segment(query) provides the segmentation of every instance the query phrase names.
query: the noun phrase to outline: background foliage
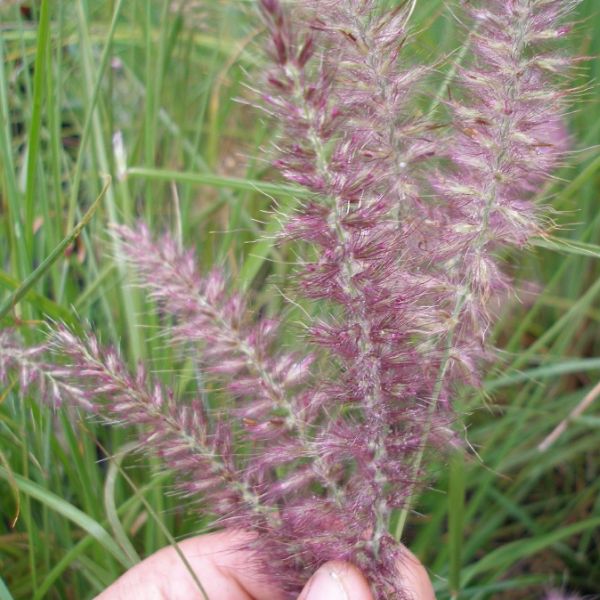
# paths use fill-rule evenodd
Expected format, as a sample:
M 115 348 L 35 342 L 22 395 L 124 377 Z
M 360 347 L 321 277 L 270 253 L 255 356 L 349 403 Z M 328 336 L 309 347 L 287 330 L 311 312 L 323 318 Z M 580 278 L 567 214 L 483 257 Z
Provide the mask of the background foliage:
M 35 340 L 43 317 L 71 322 L 88 321 L 106 342 L 118 344 L 132 363 L 144 358 L 184 393 L 198 373 L 171 353 L 153 333 L 157 315 L 139 292 L 127 286 L 127 273 L 107 233 L 108 222 L 131 222 L 140 215 L 156 230 L 170 228 L 187 244 L 196 246 L 201 265 L 225 264 L 236 286 L 252 290 L 261 311 L 277 313 L 294 255 L 273 245 L 272 234 L 294 202 L 293 192 L 270 172 L 268 158 L 272 127 L 256 109 L 234 99 L 256 100 L 245 86 L 256 82 L 261 71 L 259 23 L 251 1 L 177 2 L 173 0 L 57 0 L 43 3 L 0 2 L 0 302 L 4 302 L 55 249 L 99 195 L 99 207 L 80 238 L 41 270 L 26 298 L 4 319 L 3 327 L 17 321 L 27 339 Z M 600 62 L 594 58 L 579 69 L 574 84 L 583 86 L 570 119 L 574 150 L 572 159 L 542 195 L 556 207 L 559 241 L 546 241 L 527 255 L 507 256 L 507 267 L 519 283 L 521 301 L 506 306 L 494 336 L 501 350 L 486 380 L 487 397 L 462 398 L 470 451 L 438 466 L 435 488 L 422 495 L 405 540 L 430 569 L 439 598 L 532 598 L 551 583 L 590 594 L 600 590 L 600 494 L 597 405 L 569 423 L 567 431 L 544 453 L 538 443 L 596 386 L 600 372 L 598 325 L 600 321 L 600 224 L 599 181 L 600 91 L 594 84 Z M 130 458 L 124 431 L 102 428 L 65 409 L 52 411 L 32 397 L 19 398 L 18 382 L 0 391 L 0 598 L 91 598 L 130 565 L 175 538 L 207 529 L 206 517 L 170 494 L 170 480 L 155 461 Z M 427 61 L 447 52 L 440 79 L 460 57 L 464 34 L 443 0 L 419 1 L 414 17 L 416 58 Z M 593 0 L 583 0 L 574 43 L 579 54 L 598 56 L 600 16 Z

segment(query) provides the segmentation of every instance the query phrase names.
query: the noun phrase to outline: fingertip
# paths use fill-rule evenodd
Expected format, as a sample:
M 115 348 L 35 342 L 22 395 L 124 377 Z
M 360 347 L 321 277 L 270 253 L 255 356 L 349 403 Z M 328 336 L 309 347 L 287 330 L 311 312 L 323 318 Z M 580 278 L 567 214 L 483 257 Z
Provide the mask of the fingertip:
M 308 582 L 297 600 L 373 600 L 373 596 L 367 580 L 357 568 L 351 564 L 340 561 L 333 561 L 325 564 L 318 569 Z M 411 600 L 435 600 L 435 596 L 429 576 L 426 570 L 420 562 L 406 547 L 398 564 L 398 576 L 407 597 Z
M 401 560 L 399 560 L 398 569 L 400 579 L 408 595 L 411 600 L 435 600 L 435 595 L 431 581 L 426 569 L 415 555 L 404 547 Z
M 321 566 L 310 579 L 297 600 L 374 600 L 366 580 L 359 570 L 351 564 L 339 561 L 331 561 Z

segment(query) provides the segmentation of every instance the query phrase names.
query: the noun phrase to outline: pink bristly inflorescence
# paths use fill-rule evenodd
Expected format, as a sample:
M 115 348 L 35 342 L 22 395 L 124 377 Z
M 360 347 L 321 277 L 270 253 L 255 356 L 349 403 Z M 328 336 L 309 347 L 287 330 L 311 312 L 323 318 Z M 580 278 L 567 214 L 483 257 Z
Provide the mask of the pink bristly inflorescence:
M 550 590 L 546 595 L 543 600 L 582 600 L 581 596 L 574 594 L 569 593 L 565 591 L 557 590 Z
M 534 198 L 569 148 L 563 117 L 568 93 L 557 85 L 573 60 L 553 50 L 550 43 L 569 32 L 562 19 L 578 4 L 573 0 L 491 0 L 469 3 L 471 57 L 458 71 L 449 99 L 440 101 L 447 115 L 442 126 L 435 110 L 421 110 L 431 67 L 411 64 L 406 54 L 412 38 L 408 29 L 414 1 L 390 11 L 375 0 L 300 0 L 289 7 L 278 0 L 260 0 L 261 13 L 270 37 L 269 66 L 262 106 L 280 128 L 275 166 L 285 178 L 311 193 L 286 221 L 281 239 L 298 245 L 301 264 L 295 275 L 297 293 L 322 307 L 307 328 L 310 351 L 285 351 L 279 346 L 281 323 L 254 315 L 243 295 L 230 290 L 222 269 L 199 274 L 194 256 L 166 235 L 155 241 L 145 226 L 115 228 L 119 248 L 160 310 L 170 340 L 195 360 L 206 381 L 216 381 L 231 400 L 214 409 L 199 400 L 185 401 L 149 376 L 142 367 L 131 373 L 117 351 L 102 348 L 93 334 L 81 338 L 65 327 L 56 327 L 44 348 L 24 349 L 10 332 L 0 336 L 0 377 L 17 368 L 23 388 L 36 381 L 53 401 L 68 401 L 113 424 L 144 425 L 139 448 L 154 450 L 177 475 L 182 493 L 202 500 L 216 518 L 215 525 L 255 531 L 255 556 L 264 574 L 293 599 L 314 569 L 331 559 L 351 560 L 368 576 L 377 600 L 408 597 L 396 567 L 403 558 L 402 547 L 390 530 L 394 512 L 398 515 L 400 534 L 417 489 L 426 482 L 426 460 L 432 451 L 460 443 L 453 429 L 452 400 L 459 386 L 478 386 L 481 363 L 489 352 L 486 334 L 492 318 L 492 300 L 511 288 L 496 259 L 499 249 L 525 245 L 544 230 L 547 217 Z

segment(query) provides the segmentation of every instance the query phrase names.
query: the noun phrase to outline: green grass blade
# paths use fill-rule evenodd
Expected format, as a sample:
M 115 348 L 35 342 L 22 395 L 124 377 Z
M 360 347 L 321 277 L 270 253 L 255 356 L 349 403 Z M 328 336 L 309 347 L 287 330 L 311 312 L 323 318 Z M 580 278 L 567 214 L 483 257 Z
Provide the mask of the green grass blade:
M 277 242 L 276 234 L 280 232 L 284 215 L 290 214 L 297 201 L 294 197 L 288 197 L 281 201 L 278 213 L 272 215 L 260 239 L 254 243 L 250 249 L 237 278 L 240 289 L 245 290 L 249 287 Z
M 34 70 L 32 111 L 30 125 L 27 159 L 26 182 L 24 203 L 25 211 L 25 243 L 31 253 L 33 250 L 33 225 L 35 214 L 36 173 L 38 164 L 42 123 L 42 108 L 45 84 L 44 85 L 45 66 L 49 43 L 49 0 L 42 0 L 39 21 L 36 56 Z
M 142 178 L 159 181 L 186 183 L 244 191 L 253 191 L 270 195 L 282 195 L 300 197 L 305 197 L 311 195 L 306 190 L 295 186 L 223 176 L 207 173 L 178 172 L 170 170 L 135 167 L 130 167 L 126 173 L 128 177 L 137 178 Z
M 580 521 L 569 526 L 561 528 L 546 534 L 505 544 L 489 553 L 475 564 L 463 570 L 463 584 L 467 583 L 477 576 L 491 570 L 497 573 L 503 573 L 518 561 L 533 555 L 552 545 L 591 529 L 600 528 L 600 516 Z
M 83 170 L 86 149 L 92 130 L 93 121 L 105 73 L 109 62 L 111 50 L 119 15 L 121 11 L 123 0 L 117 0 L 113 13 L 106 40 L 101 56 L 96 75 L 96 79 L 92 86 L 89 101 L 86 105 L 86 112 L 81 137 L 81 141 L 78 150 L 70 192 L 68 221 L 69 227 L 73 223 Z
M 600 278 L 598 278 L 578 300 L 573 305 L 567 312 L 550 327 L 513 362 L 512 369 L 520 369 L 530 358 L 534 353 L 539 351 L 552 341 L 562 332 L 585 312 L 600 293 Z
M 21 492 L 32 498 L 37 500 L 50 509 L 60 514 L 88 533 L 103 546 L 103 548 L 113 556 L 126 568 L 133 566 L 129 559 L 110 535 L 99 523 L 77 508 L 55 494 L 36 483 L 13 472 L 13 477 Z M 0 477 L 8 482 L 9 474 L 5 468 L 0 466 Z
M 11 594 L 2 577 L 1 575 L 0 578 L 0 600 L 14 600 L 13 596 Z
M 596 258 L 600 258 L 600 246 L 576 240 L 569 240 L 553 236 L 549 236 L 545 238 L 534 238 L 532 242 L 533 245 L 541 248 L 552 250 L 563 253 Z
M 586 183 L 595 176 L 596 172 L 600 169 L 600 155 L 595 160 L 590 163 L 583 171 L 567 185 L 562 190 L 557 201 L 560 202 L 569 198 L 581 190 Z
M 464 514 L 465 488 L 465 475 L 464 458 L 462 452 L 456 450 L 450 458 L 450 480 L 448 496 L 448 534 L 450 565 L 450 574 L 449 579 L 451 595 L 453 599 L 459 598 L 461 587 L 461 579 Z
M 111 181 L 108 177 L 104 186 L 100 194 L 87 211 L 81 220 L 64 239 L 60 242 L 50 254 L 20 285 L 4 302 L 0 307 L 0 320 L 4 318 L 35 284 L 62 255 L 64 251 L 81 233 L 85 226 L 89 223 L 110 186 Z
M 6 196 L 7 209 L 7 218 L 11 221 L 8 230 L 10 240 L 11 258 L 12 267 L 21 277 L 25 277 L 29 269 L 27 258 L 28 250 L 25 245 L 21 209 L 20 211 L 22 197 L 17 180 L 12 147 L 10 110 L 9 101 L 9 83 L 7 75 L 4 43 L 3 36 L 0 36 L 0 172 L 3 176 L 3 192 Z
M 154 520 L 163 534 L 167 539 L 186 568 L 204 600 L 210 600 L 206 591 L 200 580 L 185 555 L 178 546 L 177 542 L 170 532 L 165 526 L 163 522 L 150 503 L 143 496 L 139 496 L 146 509 L 150 515 Z M 134 483 L 123 470 L 118 467 L 122 476 L 132 488 L 132 489 L 138 491 Z
M 76 321 L 70 311 L 63 306 L 44 296 L 34 291 L 31 291 L 23 298 L 36 307 L 38 311 L 54 320 L 59 320 L 71 325 L 75 325 Z M 19 289 L 20 282 L 16 279 L 3 271 L 0 270 L 0 287 L 11 291 Z
M 600 358 L 583 358 L 585 359 L 564 360 L 551 365 L 543 366 L 501 376 L 495 379 L 486 381 L 484 385 L 484 391 L 489 392 L 505 387 L 525 382 L 558 377 L 568 374 L 581 373 L 600 369 Z
M 68 552 L 57 562 L 40 585 L 33 600 L 42 600 L 52 585 L 77 558 L 88 549 L 89 546 L 94 542 L 94 538 L 88 533 L 84 538 L 70 548 Z M 134 494 L 118 507 L 117 512 L 118 517 L 133 506 L 141 503 L 140 497 L 146 494 L 163 481 L 168 476 L 164 474 L 155 478 L 144 486 L 134 490 Z M 109 523 L 107 519 L 100 524 L 103 526 Z
M 123 448 L 115 455 L 111 458 L 104 486 L 104 503 L 107 519 L 110 525 L 115 538 L 119 545 L 127 555 L 131 562 L 135 564 L 141 561 L 139 556 L 129 539 L 119 518 L 115 502 L 115 487 L 118 473 L 121 469 L 121 463 L 126 454 L 136 447 L 138 443 L 132 443 Z

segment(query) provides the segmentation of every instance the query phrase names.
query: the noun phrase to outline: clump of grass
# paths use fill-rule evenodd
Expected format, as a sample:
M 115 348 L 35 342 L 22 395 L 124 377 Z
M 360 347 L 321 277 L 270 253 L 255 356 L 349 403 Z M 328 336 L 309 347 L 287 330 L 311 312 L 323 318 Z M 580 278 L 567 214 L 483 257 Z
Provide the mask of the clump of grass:
M 131 168 L 110 187 L 103 208 L 67 257 L 40 270 L 33 289 L 12 312 L 25 325 L 46 315 L 59 320 L 70 319 L 72 305 L 109 341 L 119 344 L 132 363 L 145 358 L 156 373 L 180 373 L 172 383 L 180 395 L 190 395 L 198 375 L 192 360 L 165 347 L 153 334 L 160 317 L 139 291 L 125 291 L 122 282 L 128 271 L 120 243 L 105 236 L 105 222 L 128 222 L 140 214 L 153 226 L 170 218 L 181 240 L 199 240 L 199 263 L 205 268 L 215 261 L 227 264 L 234 278 L 239 271 L 241 288 L 250 289 L 262 311 L 271 316 L 281 313 L 282 299 L 263 284 L 266 277 L 283 283 L 295 258 L 291 251 L 274 245 L 269 238 L 278 228 L 278 216 L 262 225 L 271 196 L 289 198 L 294 192 L 282 185 L 259 183 L 265 171 L 251 162 L 246 171 L 228 162 L 220 147 L 256 156 L 266 134 L 264 123 L 256 123 L 249 133 L 246 109 L 231 105 L 229 98 L 241 94 L 242 71 L 254 68 L 255 57 L 243 47 L 252 36 L 251 22 L 238 5 L 206 6 L 210 29 L 186 28 L 185 15 L 174 15 L 166 2 L 159 8 L 136 2 L 97 7 L 82 2 L 42 3 L 45 13 L 27 15 L 9 7 L 2 38 L 3 70 L 0 74 L 0 99 L 6 127 L 0 132 L 5 229 L 3 284 L 10 295 L 59 244 L 105 185 L 100 175 L 114 170 L 110 137 L 121 129 Z M 594 550 L 597 486 L 594 463 L 585 458 L 593 449 L 593 410 L 578 417 L 549 449 L 540 455 L 536 445 L 577 405 L 598 380 L 597 343 L 588 326 L 596 321 L 598 225 L 594 209 L 596 164 L 590 151 L 573 155 L 579 174 L 563 172 L 573 183 L 551 182 L 545 190 L 572 229 L 540 242 L 540 257 L 513 260 L 513 276 L 536 282 L 537 297 L 521 292 L 523 302 L 500 320 L 493 337 L 506 352 L 483 381 L 483 390 L 495 391 L 491 411 L 480 411 L 481 397 L 459 398 L 459 410 L 473 411 L 468 437 L 487 469 L 458 455 L 440 475 L 438 490 L 425 491 L 418 503 L 425 518 L 412 517 L 404 536 L 436 575 L 440 598 L 459 593 L 469 597 L 517 597 L 566 574 L 572 587 L 584 593 L 596 590 L 598 579 Z M 192 520 L 178 501 L 163 493 L 172 483 L 149 475 L 159 467 L 153 459 L 135 464 L 133 497 L 113 458 L 106 479 L 103 447 L 115 456 L 125 443 L 125 433 L 68 419 L 63 408 L 55 416 L 31 398 L 20 399 L 11 380 L 0 407 L 3 488 L 11 498 L 0 549 L 9 589 L 14 597 L 41 597 L 50 589 L 58 598 L 69 588 L 83 596 L 106 585 L 137 558 L 166 543 L 164 530 L 178 534 L 199 529 L 197 514 Z M 443 16 L 441 2 L 416 6 L 412 21 L 424 25 L 415 35 L 411 50 L 426 56 L 440 39 L 449 51 L 456 45 L 457 31 Z M 594 131 L 585 131 L 595 108 L 589 97 L 583 109 L 572 117 L 570 127 L 580 149 L 594 144 Z M 595 54 L 587 23 L 579 28 L 580 54 Z M 218 410 L 223 402 L 220 392 L 208 385 L 205 401 Z M 286 307 L 289 322 L 312 307 L 302 300 L 298 308 Z M 591 4 L 582 4 L 581 15 L 591 16 Z M 49 539 L 62 555 L 49 554 Z M 32 327 L 22 327 L 25 336 L 33 336 Z M 256 243 L 264 226 L 268 237 Z M 104 507 L 95 500 L 104 491 Z M 447 544 L 431 543 L 446 535 Z M 176 199 L 169 181 L 178 185 Z M 27 200 L 21 213 L 19 197 Z

